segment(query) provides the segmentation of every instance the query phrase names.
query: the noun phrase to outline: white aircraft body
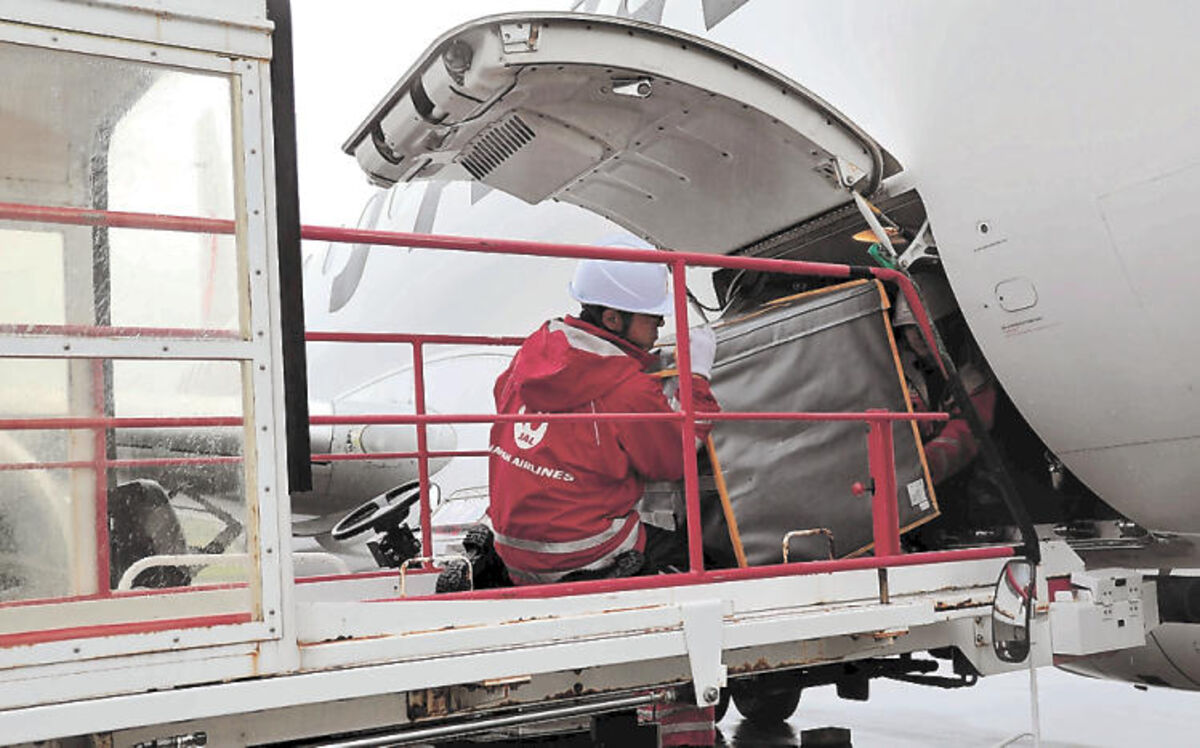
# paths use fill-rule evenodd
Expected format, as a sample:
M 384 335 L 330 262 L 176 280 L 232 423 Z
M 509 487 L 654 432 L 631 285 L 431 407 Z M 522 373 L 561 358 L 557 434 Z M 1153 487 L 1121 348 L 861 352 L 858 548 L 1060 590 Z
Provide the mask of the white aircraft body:
M 1099 513 L 1074 515 L 1072 505 L 1027 507 L 1036 520 L 1051 525 L 1121 516 L 1076 545 L 1091 563 L 1185 571 L 1159 577 L 1160 608 L 1172 611 L 1142 650 L 1067 665 L 1081 671 L 1158 685 L 1200 688 L 1193 543 L 1200 521 L 1194 502 L 1200 397 L 1195 390 L 1197 334 L 1189 313 L 1192 281 L 1200 276 L 1200 259 L 1178 247 L 1194 220 L 1200 146 L 1190 135 L 1200 116 L 1200 97 L 1169 82 L 1169 71 L 1190 68 L 1195 9 L 1185 3 L 1152 3 L 1133 11 L 1117 4 L 1003 4 L 652 0 L 640 3 L 582 1 L 573 9 L 611 15 L 513 14 L 467 23 L 436 40 L 344 145 L 383 191 L 367 205 L 359 227 L 581 243 L 649 244 L 670 249 L 871 264 L 863 246 L 848 237 L 866 226 L 852 199 L 856 192 L 872 200 L 895 226 L 941 260 L 961 310 L 998 380 L 1033 431 L 994 434 L 1000 444 L 1045 446 L 1043 471 L 1073 474 Z M 573 311 L 565 292 L 570 262 L 330 246 L 305 259 L 308 328 L 525 335 L 546 317 Z M 402 346 L 382 369 L 377 351 L 309 346 L 313 399 L 379 401 L 411 390 L 411 367 Z M 487 412 L 490 384 L 507 359 L 495 349 L 454 349 L 432 359 L 431 410 Z M 463 458 L 434 476 L 446 493 L 483 491 L 483 461 Z M 487 430 L 454 428 L 457 446 L 478 449 Z M 340 391 L 347 370 L 361 371 L 368 385 Z M 1151 534 L 1130 539 L 1131 523 Z

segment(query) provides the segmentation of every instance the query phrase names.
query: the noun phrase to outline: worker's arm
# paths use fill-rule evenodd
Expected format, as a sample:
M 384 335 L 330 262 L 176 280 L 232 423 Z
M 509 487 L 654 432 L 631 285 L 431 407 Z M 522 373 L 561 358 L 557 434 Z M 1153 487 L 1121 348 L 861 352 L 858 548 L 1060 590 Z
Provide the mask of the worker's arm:
M 638 422 L 621 422 L 617 424 L 617 440 L 638 474 L 649 480 L 680 480 L 683 476 L 683 457 L 681 441 L 682 425 L 680 421 L 651 420 Z M 646 376 L 639 376 L 630 381 L 623 391 L 619 411 L 631 412 L 669 413 L 673 411 L 663 394 L 659 380 Z M 696 413 L 720 411 L 707 380 L 699 376 L 693 376 L 693 402 Z M 696 436 L 703 440 L 711 430 L 712 423 L 696 422 Z
M 925 444 L 924 449 L 932 481 L 937 484 L 959 472 L 975 458 L 979 450 L 979 445 L 965 417 L 959 416 L 950 419 L 936 437 Z M 981 382 L 970 394 L 970 399 L 986 430 L 990 431 L 993 427 L 996 398 L 996 389 L 993 381 L 989 378 Z

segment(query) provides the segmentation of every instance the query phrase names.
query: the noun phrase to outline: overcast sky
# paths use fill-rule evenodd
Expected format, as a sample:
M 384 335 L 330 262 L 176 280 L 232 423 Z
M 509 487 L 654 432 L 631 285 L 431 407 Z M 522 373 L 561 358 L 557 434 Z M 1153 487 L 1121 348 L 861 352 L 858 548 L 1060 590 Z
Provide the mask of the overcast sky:
M 486 15 L 527 9 L 562 10 L 571 4 L 565 0 L 293 0 L 293 18 L 299 174 L 302 221 L 308 224 L 343 225 L 353 224 L 372 189 L 353 158 L 342 153 L 341 144 L 407 70 L 437 37 L 460 23 Z

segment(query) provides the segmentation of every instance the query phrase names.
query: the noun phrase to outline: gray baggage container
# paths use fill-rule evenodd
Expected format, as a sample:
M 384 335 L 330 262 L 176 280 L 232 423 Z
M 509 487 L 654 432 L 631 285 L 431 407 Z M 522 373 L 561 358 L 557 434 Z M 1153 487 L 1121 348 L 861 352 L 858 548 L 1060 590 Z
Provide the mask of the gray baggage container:
M 912 412 L 890 324 L 887 298 L 879 281 L 862 280 L 778 300 L 751 313 L 714 325 L 718 342 L 711 386 L 724 411 L 859 412 L 874 408 Z M 835 558 L 865 554 L 873 545 L 871 496 L 855 496 L 850 489 L 855 480 L 870 483 L 866 426 L 863 422 L 718 421 L 711 434 L 749 565 L 783 563 L 782 541 L 789 531 L 822 528 L 832 533 Z M 915 423 L 896 423 L 893 428 L 900 526 L 903 533 L 937 516 L 938 508 Z M 718 495 L 706 489 L 703 500 L 705 554 L 715 563 L 734 567 L 736 560 Z M 825 536 L 793 538 L 789 544 L 789 561 L 829 558 L 830 548 Z

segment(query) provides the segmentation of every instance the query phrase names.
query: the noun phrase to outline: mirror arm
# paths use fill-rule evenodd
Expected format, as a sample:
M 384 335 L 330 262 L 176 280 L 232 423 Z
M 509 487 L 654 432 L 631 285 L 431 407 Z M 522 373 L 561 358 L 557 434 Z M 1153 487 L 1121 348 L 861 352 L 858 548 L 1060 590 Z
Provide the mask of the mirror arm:
M 991 614 L 993 652 L 999 660 L 1011 663 L 1021 663 L 1032 655 L 1032 632 L 1031 625 L 1037 590 L 1037 565 L 1027 559 L 1015 558 L 1005 562 L 995 586 Z M 1018 611 L 1013 606 L 1020 606 L 1020 625 L 1016 623 Z

